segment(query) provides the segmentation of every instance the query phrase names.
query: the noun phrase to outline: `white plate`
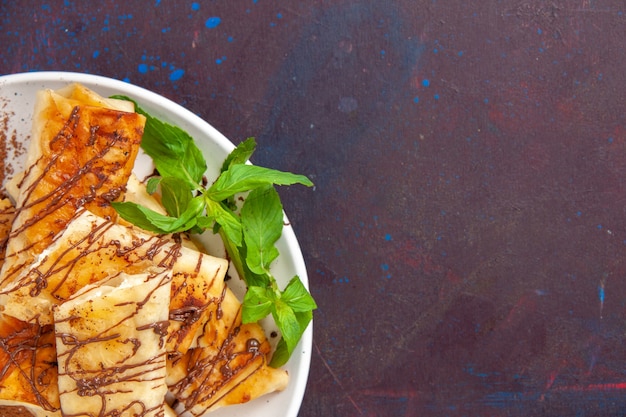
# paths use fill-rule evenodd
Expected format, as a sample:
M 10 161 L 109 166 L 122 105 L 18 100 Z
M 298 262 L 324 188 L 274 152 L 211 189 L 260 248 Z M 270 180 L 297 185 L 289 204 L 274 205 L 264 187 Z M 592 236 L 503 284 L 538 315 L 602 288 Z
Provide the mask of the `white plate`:
M 0 76 L 0 135 L 6 136 L 7 151 L 5 177 L 9 178 L 22 169 L 23 151 L 19 151 L 19 146 L 27 143 L 30 136 L 31 123 L 35 94 L 39 90 L 45 88 L 57 89 L 73 82 L 80 83 L 104 96 L 119 94 L 125 95 L 135 100 L 150 113 L 159 118 L 184 129 L 193 137 L 204 154 L 208 165 L 207 178 L 214 179 L 218 174 L 222 161 L 234 147 L 230 141 L 210 125 L 189 111 L 162 96 L 139 87 L 121 81 L 94 75 L 64 72 L 32 72 L 26 73 Z M 208 414 L 217 417 L 296 417 L 304 394 L 310 363 L 312 340 L 312 323 L 305 332 L 298 347 L 284 368 L 289 372 L 290 380 L 288 387 L 283 392 L 270 394 L 245 404 L 223 408 Z M 281 287 L 285 285 L 294 275 L 298 275 L 308 288 L 308 280 L 304 262 L 297 240 L 291 227 L 286 226 L 277 246 L 281 254 L 272 267 Z M 137 169 L 145 168 L 146 160 L 140 158 Z M 263 324 L 271 327 L 271 322 Z

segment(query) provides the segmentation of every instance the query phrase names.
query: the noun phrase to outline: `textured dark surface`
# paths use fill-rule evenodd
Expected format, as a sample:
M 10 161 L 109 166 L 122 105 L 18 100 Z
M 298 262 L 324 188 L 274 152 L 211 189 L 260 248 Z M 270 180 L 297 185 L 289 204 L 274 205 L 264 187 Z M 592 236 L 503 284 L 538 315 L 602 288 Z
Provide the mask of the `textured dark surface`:
M 282 190 L 285 207 L 301 243 L 319 310 L 315 313 L 314 346 L 310 378 L 300 416 L 609 416 L 626 414 L 626 262 L 626 128 L 624 119 L 626 78 L 626 5 L 618 0 L 496 1 L 462 0 L 329 1 L 224 0 L 216 1 L 2 1 L 0 14 L 0 74 L 38 70 L 67 70 L 101 74 L 140 85 L 170 98 L 198 114 L 236 143 L 249 136 L 256 136 L 260 146 L 253 163 L 310 175 L 316 188 Z

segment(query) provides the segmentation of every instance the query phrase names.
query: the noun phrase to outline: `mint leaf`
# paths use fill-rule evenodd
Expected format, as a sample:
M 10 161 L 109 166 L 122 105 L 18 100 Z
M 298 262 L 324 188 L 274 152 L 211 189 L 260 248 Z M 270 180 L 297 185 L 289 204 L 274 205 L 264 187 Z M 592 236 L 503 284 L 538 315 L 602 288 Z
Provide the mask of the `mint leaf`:
M 287 363 L 291 355 L 291 353 L 287 347 L 285 340 L 281 338 L 278 343 L 270 361 L 270 366 L 276 368 L 282 366 Z
M 289 352 L 292 352 L 299 339 L 301 334 L 299 322 L 292 308 L 281 298 L 275 300 L 272 313 L 279 328 L 288 348 Z
M 242 246 L 242 229 L 241 220 L 230 210 L 221 203 L 210 200 L 207 200 L 207 217 L 211 219 L 219 225 L 219 229 L 223 232 L 225 238 L 231 241 L 237 247 Z
M 284 334 L 280 341 L 278 343 L 269 365 L 276 368 L 284 365 L 288 360 L 297 346 L 297 342 L 301 339 L 302 335 L 308 326 L 312 319 L 312 311 L 308 311 L 304 312 L 299 312 L 293 313 L 298 324 L 298 333 L 292 333 L 290 336 L 296 343 L 290 342 L 290 340 L 285 338 Z
M 314 300 L 298 276 L 294 276 L 285 288 L 282 293 L 281 299 L 292 308 L 294 312 L 305 312 L 313 310 L 317 308 L 317 306 Z
M 283 337 L 278 343 L 274 353 L 270 362 L 270 366 L 277 368 L 286 364 L 288 360 L 292 354 L 295 346 L 290 348 Z M 309 312 L 295 313 L 296 318 L 300 326 L 300 336 L 298 336 L 298 340 L 300 339 L 304 331 L 307 327 L 312 319 L 312 313 L 310 310 Z
M 249 160 L 256 149 L 256 142 L 253 138 L 249 138 L 239 144 L 227 157 L 224 161 L 221 168 L 220 172 L 224 172 L 233 165 L 238 164 L 245 164 Z
M 308 186 L 314 185 L 307 177 L 302 175 L 279 171 L 254 165 L 240 164 L 230 166 L 227 170 L 223 172 L 207 191 L 206 196 L 213 200 L 220 201 L 229 198 L 235 194 L 251 190 L 260 187 L 273 184 L 278 185 L 290 185 L 298 183 Z
M 199 183 L 201 182 L 202 177 L 198 178 L 196 174 L 187 168 L 185 164 L 186 151 L 185 154 L 181 157 L 171 157 L 163 155 L 157 157 L 153 157 L 155 164 L 155 166 L 160 175 L 164 177 L 171 177 L 178 178 L 186 182 L 191 189 L 200 189 Z
M 185 181 L 174 177 L 165 177 L 160 181 L 161 191 L 161 201 L 167 212 L 171 216 L 176 217 L 180 217 L 187 208 L 193 196 Z
M 112 202 L 111 205 L 122 218 L 127 221 L 142 229 L 156 233 L 165 233 L 162 228 L 161 225 L 167 222 L 171 223 L 175 220 L 132 202 Z
M 270 365 L 276 367 L 284 365 L 291 355 L 312 319 L 312 310 L 316 309 L 317 305 L 298 277 L 294 276 L 290 281 L 278 300 L 274 304 L 274 310 L 272 313 L 279 328 L 282 334 L 282 337 L 278 344 L 271 361 Z
M 146 120 L 141 145 L 142 149 L 152 158 L 159 173 L 164 177 L 174 177 L 184 180 L 193 188 L 197 188 L 207 167 L 204 157 L 191 136 L 181 128 L 171 125 L 152 116 L 144 110 L 133 100 L 125 96 L 114 96 L 112 97 L 134 102 L 136 112 L 145 116 Z
M 269 273 L 270 264 L 278 257 L 279 252 L 274 243 L 281 237 L 283 225 L 283 210 L 280 198 L 273 186 L 269 185 L 251 191 L 245 200 L 241 210 L 241 219 L 247 251 L 246 262 L 251 271 L 258 274 Z
M 241 278 L 249 288 L 250 287 L 257 286 L 255 287 L 272 288 L 270 277 L 265 275 L 256 274 L 250 270 L 245 262 L 246 254 L 245 245 L 237 247 L 234 243 L 226 237 L 221 227 L 218 232 L 223 241 L 230 260 Z
M 267 288 L 273 291 L 277 289 L 273 277 L 267 273 L 263 273 L 259 274 L 252 271 L 246 262 L 247 254 L 247 249 L 244 241 L 242 246 L 236 247 L 229 242 L 225 246 L 230 249 L 228 252 L 232 262 L 236 269 L 239 275 L 244 281 L 248 287 L 253 286 L 257 286 Z
M 146 190 L 149 194 L 153 194 L 156 192 L 161 181 L 161 177 L 152 177 L 150 178 L 149 178 L 146 184 Z
M 186 210 L 178 217 L 166 216 L 152 210 L 131 202 L 115 202 L 111 203 L 120 216 L 131 223 L 146 230 L 162 234 L 174 233 L 188 230 L 196 225 L 196 218 L 204 210 L 204 202 L 202 198 L 196 197 L 190 201 Z
M 182 165 L 188 168 L 186 170 L 189 174 L 190 178 L 194 181 L 195 185 L 200 184 L 202 181 L 203 176 L 207 169 L 206 161 L 202 153 L 193 140 L 187 135 L 191 140 L 185 143 L 185 151 Z
M 247 291 L 244 297 L 242 311 L 242 323 L 251 323 L 262 319 L 271 313 L 274 300 L 272 292 L 266 288 L 255 286 L 250 286 Z

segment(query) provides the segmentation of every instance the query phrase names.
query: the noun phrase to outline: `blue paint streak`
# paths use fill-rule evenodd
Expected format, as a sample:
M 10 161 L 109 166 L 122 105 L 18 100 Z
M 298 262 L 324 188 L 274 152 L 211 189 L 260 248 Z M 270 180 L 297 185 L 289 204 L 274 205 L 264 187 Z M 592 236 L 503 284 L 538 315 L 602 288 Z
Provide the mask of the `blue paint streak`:
M 523 397 L 522 393 L 516 392 L 509 392 L 502 391 L 488 394 L 484 400 L 485 404 L 491 407 L 498 408 L 506 408 L 511 406 L 511 404 L 520 401 Z
M 176 81 L 180 79 L 181 79 L 185 72 L 183 69 L 177 69 L 172 72 L 169 77 L 170 81 Z
M 219 17 L 213 16 L 215 17 L 211 17 L 206 20 L 205 25 L 207 28 L 211 29 L 215 28 L 220 25 L 221 21 L 221 18 Z

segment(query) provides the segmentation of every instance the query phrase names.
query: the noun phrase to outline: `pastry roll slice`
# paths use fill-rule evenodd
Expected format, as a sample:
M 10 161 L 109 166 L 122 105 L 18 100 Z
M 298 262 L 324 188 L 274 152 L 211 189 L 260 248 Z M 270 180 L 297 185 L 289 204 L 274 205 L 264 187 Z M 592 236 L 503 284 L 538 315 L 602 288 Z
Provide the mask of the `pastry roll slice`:
M 217 318 L 212 318 L 206 322 L 196 348 L 192 349 L 180 358 L 168 358 L 168 374 L 167 383 L 170 391 L 175 398 L 175 409 L 180 412 L 187 412 L 195 416 L 201 416 L 208 412 L 229 405 L 244 403 L 266 394 L 285 389 L 290 378 L 285 370 L 272 368 L 268 364 L 271 347 L 261 326 L 256 323 L 241 324 L 241 304 L 232 292 L 227 289 L 221 304 L 223 315 Z
M 4 262 L 5 253 L 12 224 L 16 214 L 14 206 L 9 198 L 0 199 L 0 270 Z
M 183 354 L 196 343 L 197 336 L 207 318 L 221 314 L 220 305 L 225 288 L 224 279 L 228 265 L 226 260 L 210 256 L 165 239 L 144 232 L 136 228 L 119 225 L 81 209 L 63 231 L 29 268 L 24 270 L 13 283 L 0 292 L 0 301 L 4 306 L 5 313 L 27 322 L 37 322 L 42 325 L 53 323 L 52 308 L 70 298 L 83 287 L 100 281 L 115 273 L 137 274 L 152 266 L 157 266 L 172 269 L 171 299 L 168 304 L 170 324 L 166 341 L 168 352 Z
M 171 276 L 171 271 L 163 268 L 154 268 L 148 273 L 129 275 L 123 273 L 106 280 L 85 287 L 67 301 L 56 307 L 54 312 L 58 371 L 58 382 L 61 408 L 64 415 L 83 416 L 135 415 L 148 416 L 163 416 L 167 388 L 165 384 L 166 370 L 165 339 L 167 332 Z
M 0 289 L 6 286 L 50 244 L 56 234 L 63 230 L 78 208 L 84 207 L 103 217 L 114 218 L 116 213 L 109 203 L 121 198 L 139 149 L 145 123 L 145 118 L 114 102 L 103 98 L 78 84 L 57 91 L 45 90 L 38 92 L 33 119 L 33 125 L 25 172 L 8 188 L 15 201 L 17 212 L 7 243 L 5 261 L 0 273 Z
M 36 416 L 61 416 L 58 391 L 57 380 L 56 354 L 54 328 L 50 325 L 44 326 L 23 322 L 4 314 L 0 314 L 0 406 L 23 407 Z

